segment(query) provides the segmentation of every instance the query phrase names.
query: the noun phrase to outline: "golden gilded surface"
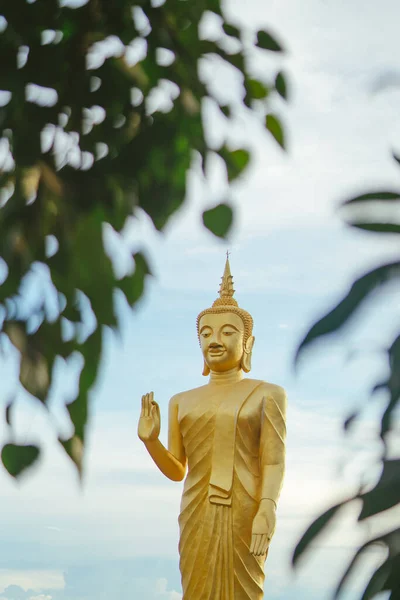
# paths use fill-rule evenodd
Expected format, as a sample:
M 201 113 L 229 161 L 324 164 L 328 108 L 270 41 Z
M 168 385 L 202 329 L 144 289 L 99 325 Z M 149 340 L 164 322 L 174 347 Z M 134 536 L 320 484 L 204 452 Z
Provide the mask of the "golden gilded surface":
M 243 377 L 251 369 L 251 356 L 254 340 L 252 333 L 253 321 L 249 313 L 237 306 L 228 258 L 218 297 L 212 307 L 201 312 L 197 321 L 197 329 L 204 360 L 203 374 L 210 375 L 207 385 L 174 395 L 169 404 L 168 450 L 159 442 L 160 412 L 152 392 L 143 396 L 138 434 L 158 467 L 170 480 L 179 481 L 185 479 L 179 518 L 180 536 L 179 547 L 183 600 L 259 600 L 263 599 L 264 564 L 276 523 L 276 506 L 284 477 L 286 394 L 282 387 L 263 381 Z

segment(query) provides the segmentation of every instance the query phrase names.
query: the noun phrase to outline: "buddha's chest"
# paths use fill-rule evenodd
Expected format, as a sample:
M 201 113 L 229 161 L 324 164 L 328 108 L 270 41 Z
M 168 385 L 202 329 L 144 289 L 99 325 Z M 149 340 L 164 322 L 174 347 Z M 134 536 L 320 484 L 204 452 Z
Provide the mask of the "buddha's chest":
M 183 438 L 190 435 L 193 430 L 203 427 L 212 432 L 217 422 L 219 428 L 226 426 L 230 428 L 235 422 L 235 429 L 252 438 L 258 439 L 260 434 L 262 421 L 264 399 L 261 394 L 254 393 L 247 397 L 238 397 L 227 392 L 226 393 L 208 394 L 203 393 L 189 398 L 180 404 L 178 412 L 178 420 Z

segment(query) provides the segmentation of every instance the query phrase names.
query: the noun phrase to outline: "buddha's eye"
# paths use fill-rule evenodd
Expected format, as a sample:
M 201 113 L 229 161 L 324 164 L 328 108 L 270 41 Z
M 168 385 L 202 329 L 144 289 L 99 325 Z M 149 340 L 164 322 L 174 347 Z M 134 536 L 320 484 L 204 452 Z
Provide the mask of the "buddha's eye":
M 225 331 L 222 333 L 226 336 L 230 336 L 234 334 L 234 332 L 232 331 Z
M 202 337 L 206 338 L 210 336 L 210 333 L 209 332 L 205 332 L 201 334 L 202 336 Z

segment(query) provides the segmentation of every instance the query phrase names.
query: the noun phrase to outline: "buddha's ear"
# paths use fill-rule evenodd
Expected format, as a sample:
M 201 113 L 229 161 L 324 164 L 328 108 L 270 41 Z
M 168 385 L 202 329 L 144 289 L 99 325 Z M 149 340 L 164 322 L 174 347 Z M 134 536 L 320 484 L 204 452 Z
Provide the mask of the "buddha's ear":
M 251 368 L 251 363 L 252 351 L 254 344 L 255 340 L 254 336 L 249 336 L 249 337 L 244 345 L 244 348 L 241 363 L 241 367 L 243 371 L 247 373 L 250 372 Z
M 203 370 L 202 375 L 204 376 L 208 376 L 210 373 L 210 369 L 205 360 L 204 361 Z

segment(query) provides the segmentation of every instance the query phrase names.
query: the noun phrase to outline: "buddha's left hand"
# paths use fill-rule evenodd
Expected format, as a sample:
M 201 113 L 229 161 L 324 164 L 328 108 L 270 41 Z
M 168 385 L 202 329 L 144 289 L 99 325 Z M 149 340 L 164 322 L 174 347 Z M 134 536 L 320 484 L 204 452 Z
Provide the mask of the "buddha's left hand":
M 271 500 L 261 501 L 259 509 L 253 521 L 252 530 L 252 535 L 250 547 L 250 553 L 257 557 L 266 554 L 268 548 L 272 537 L 275 530 L 276 522 L 275 504 Z

